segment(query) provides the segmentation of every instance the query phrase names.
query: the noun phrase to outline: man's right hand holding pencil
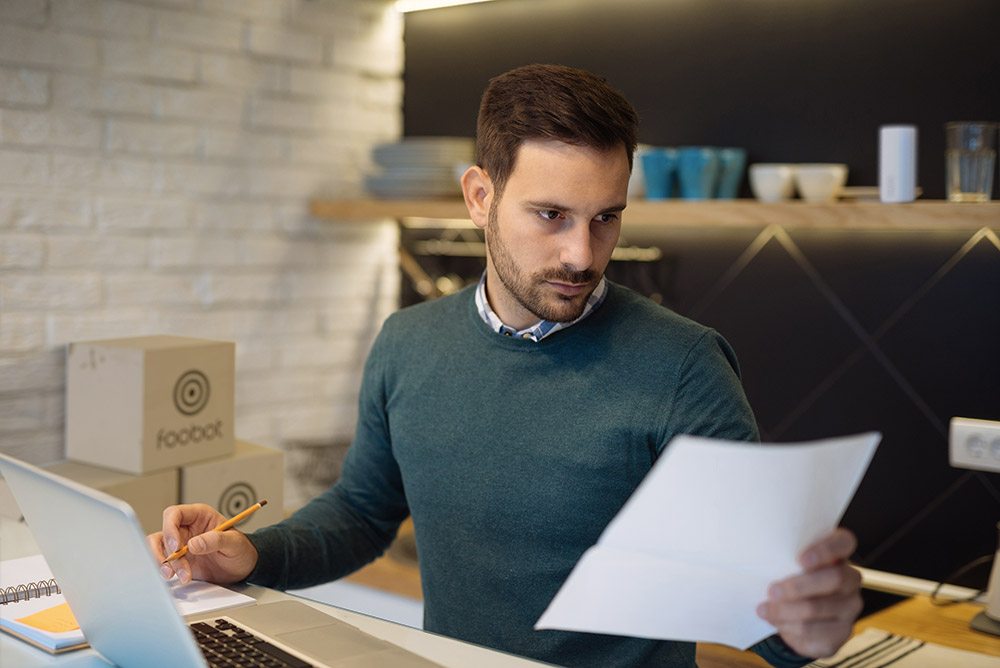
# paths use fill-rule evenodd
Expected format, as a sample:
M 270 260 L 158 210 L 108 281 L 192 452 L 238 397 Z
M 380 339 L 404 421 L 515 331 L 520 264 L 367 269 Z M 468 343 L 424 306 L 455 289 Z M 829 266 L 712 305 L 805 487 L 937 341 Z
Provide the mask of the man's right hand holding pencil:
M 189 504 L 170 506 L 164 510 L 162 530 L 149 535 L 147 539 L 150 549 L 161 565 L 161 573 L 167 580 L 176 574 L 183 584 L 195 579 L 224 584 L 242 581 L 254 570 L 258 557 L 256 549 L 243 532 L 228 529 L 266 503 L 262 501 L 233 518 L 227 518 L 207 504 Z

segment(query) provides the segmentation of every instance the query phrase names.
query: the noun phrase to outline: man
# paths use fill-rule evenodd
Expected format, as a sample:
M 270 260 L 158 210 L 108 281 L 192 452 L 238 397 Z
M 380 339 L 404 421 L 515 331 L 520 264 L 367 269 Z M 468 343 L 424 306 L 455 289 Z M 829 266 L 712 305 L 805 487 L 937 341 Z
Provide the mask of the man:
M 387 319 L 367 360 L 361 393 L 358 429 L 339 482 L 284 522 L 247 536 L 237 531 L 205 533 L 223 519 L 207 506 L 178 506 L 165 510 L 163 531 L 149 537 L 158 558 L 188 540 L 189 556 L 166 567 L 164 575 L 227 582 L 247 581 L 276 588 L 300 588 L 340 577 L 381 555 L 408 514 L 413 516 L 425 598 L 425 629 L 562 665 L 693 666 L 694 644 L 534 629 L 533 625 L 576 563 L 646 474 L 667 442 L 681 432 L 756 441 L 756 425 L 738 380 L 733 352 L 719 335 L 602 278 L 619 235 L 635 144 L 636 114 L 627 101 L 597 76 L 570 68 L 538 65 L 519 68 L 493 79 L 482 98 L 477 134 L 478 161 L 461 179 L 471 219 L 486 232 L 487 268 L 479 285 L 452 296 L 402 310 Z M 860 609 L 859 575 L 844 563 L 856 546 L 852 534 L 838 529 L 799 556 L 803 571 L 773 585 L 758 612 L 780 631 L 753 649 L 776 665 L 801 665 L 805 656 L 829 655 L 845 640 Z

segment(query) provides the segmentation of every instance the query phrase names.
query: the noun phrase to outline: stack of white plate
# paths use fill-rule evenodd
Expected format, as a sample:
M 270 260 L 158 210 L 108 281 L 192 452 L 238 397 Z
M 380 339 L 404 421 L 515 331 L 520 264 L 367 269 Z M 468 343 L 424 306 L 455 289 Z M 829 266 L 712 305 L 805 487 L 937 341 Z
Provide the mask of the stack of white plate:
M 461 194 L 459 179 L 461 173 L 474 159 L 474 140 L 470 138 L 454 137 L 414 137 L 403 139 L 397 142 L 377 145 L 372 149 L 372 156 L 376 164 L 382 168 L 382 172 L 365 177 L 366 190 L 373 196 L 383 198 L 416 198 L 449 197 Z

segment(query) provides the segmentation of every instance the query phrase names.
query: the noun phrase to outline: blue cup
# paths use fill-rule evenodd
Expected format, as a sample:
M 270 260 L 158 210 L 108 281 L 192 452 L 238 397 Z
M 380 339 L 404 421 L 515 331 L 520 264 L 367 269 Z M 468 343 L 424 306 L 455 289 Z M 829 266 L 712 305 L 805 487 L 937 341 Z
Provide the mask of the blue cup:
M 720 163 L 718 152 L 714 149 L 706 147 L 685 147 L 678 150 L 678 172 L 681 198 L 687 200 L 702 200 L 711 198 L 715 194 L 720 168 Z
M 673 188 L 674 176 L 677 166 L 677 153 L 674 149 L 662 148 L 651 148 L 641 154 L 642 167 L 645 186 L 645 195 L 647 200 L 662 200 L 671 197 Z
M 717 151 L 720 164 L 720 172 L 715 193 L 716 199 L 733 199 L 737 197 L 740 185 L 743 177 L 747 155 L 745 150 L 741 148 L 722 148 Z

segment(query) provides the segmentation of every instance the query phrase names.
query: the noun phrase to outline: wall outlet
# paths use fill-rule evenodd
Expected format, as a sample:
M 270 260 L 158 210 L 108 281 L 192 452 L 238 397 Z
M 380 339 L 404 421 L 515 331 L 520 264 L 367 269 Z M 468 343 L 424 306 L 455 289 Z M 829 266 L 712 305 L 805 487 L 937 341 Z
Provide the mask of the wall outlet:
M 949 438 L 950 452 L 950 463 L 952 467 L 1000 472 L 1000 422 L 980 419 L 953 417 L 950 422 Z

